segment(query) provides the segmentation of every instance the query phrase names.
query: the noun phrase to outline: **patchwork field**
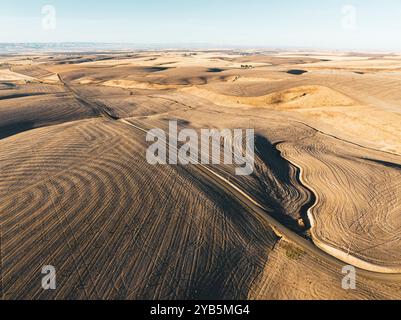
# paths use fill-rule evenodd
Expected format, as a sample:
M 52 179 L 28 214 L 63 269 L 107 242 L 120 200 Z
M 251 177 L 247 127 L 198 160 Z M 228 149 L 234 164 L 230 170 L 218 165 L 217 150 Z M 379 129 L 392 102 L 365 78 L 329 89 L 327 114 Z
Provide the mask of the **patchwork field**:
M 401 299 L 401 56 L 386 54 L 315 52 L 213 51 L 170 51 L 0 55 L 0 293 L 4 299 Z M 181 128 L 255 129 L 255 170 L 251 176 L 236 176 L 232 165 L 153 166 L 146 162 L 146 132 L 154 128 L 168 129 L 169 120 L 177 120 Z M 41 268 L 50 264 L 57 269 L 57 291 L 43 291 Z M 356 267 L 358 277 L 356 290 L 342 289 L 342 269 L 346 264 Z

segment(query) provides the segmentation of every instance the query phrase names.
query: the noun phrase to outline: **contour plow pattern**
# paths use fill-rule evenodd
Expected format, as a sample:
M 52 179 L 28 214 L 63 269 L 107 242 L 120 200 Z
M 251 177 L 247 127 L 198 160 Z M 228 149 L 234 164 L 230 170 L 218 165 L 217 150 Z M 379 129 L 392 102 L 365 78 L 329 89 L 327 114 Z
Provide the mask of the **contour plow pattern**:
M 212 51 L 124 52 L 0 55 L 0 293 L 2 299 L 369 299 L 401 299 L 401 183 L 400 102 L 401 60 L 399 55 L 248 51 Z M 199 133 L 203 129 L 255 129 L 253 173 L 247 176 L 236 175 L 239 164 L 223 164 L 223 149 L 213 157 L 221 164 L 173 165 L 150 165 L 145 157 L 149 146 L 145 136 L 150 129 L 158 128 L 168 132 L 170 121 L 176 121 L 179 130 L 192 129 Z M 357 289 L 352 291 L 342 289 L 343 265 L 355 266 L 358 274 Z M 52 265 L 57 270 L 57 290 L 42 290 L 42 267 Z M 231 152 L 243 157 L 240 150 L 249 141 L 230 137 Z
M 5 298 L 47 298 L 51 296 L 40 288 L 40 267 L 50 264 L 57 266 L 59 287 L 56 298 L 135 298 L 150 299 L 246 297 L 249 285 L 262 269 L 268 253 L 268 248 L 273 246 L 277 238 L 272 231 L 247 217 L 239 204 L 228 196 L 223 203 L 217 201 L 218 191 L 206 181 L 195 179 L 193 170 L 157 167 L 150 170 L 142 155 L 145 151 L 142 137 L 121 124 L 99 119 L 95 121 L 87 120 L 73 124 L 37 129 L 36 144 L 26 139 L 27 148 L 25 154 L 15 154 L 14 162 L 2 167 L 1 185 L 2 201 L 0 208 L 1 220 L 2 277 Z M 10 138 L 2 141 L 2 150 L 12 151 L 13 145 Z M 28 184 L 17 183 L 28 177 L 27 171 L 31 173 Z M 49 135 L 41 137 L 41 131 L 48 131 Z M 20 138 L 21 145 L 25 139 L 24 133 Z M 227 271 L 222 274 L 221 268 Z

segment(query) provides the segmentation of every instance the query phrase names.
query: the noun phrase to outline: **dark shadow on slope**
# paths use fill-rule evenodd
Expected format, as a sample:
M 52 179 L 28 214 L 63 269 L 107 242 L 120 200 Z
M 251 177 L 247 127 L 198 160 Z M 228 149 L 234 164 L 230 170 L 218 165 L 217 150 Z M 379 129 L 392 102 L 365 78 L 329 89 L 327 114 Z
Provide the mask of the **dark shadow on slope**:
M 264 137 L 260 135 L 256 135 L 255 140 L 255 148 L 257 154 L 263 162 L 273 173 L 276 179 L 283 185 L 291 185 L 295 182 L 291 178 L 291 171 L 296 173 L 296 181 L 299 187 L 306 191 L 307 197 L 307 201 L 299 208 L 299 213 L 305 224 L 305 231 L 311 228 L 308 216 L 308 211 L 315 203 L 317 199 L 314 193 L 306 186 L 301 182 L 299 169 L 291 164 L 285 159 L 282 156 L 276 145 L 280 143 L 273 144 Z M 270 214 L 280 222 L 297 233 L 299 233 L 300 229 L 298 222 L 293 219 L 283 208 L 282 204 L 286 199 L 277 198 L 277 195 L 266 193 L 263 204 L 268 206 L 272 211 Z
M 0 90 L 13 89 L 17 87 L 17 85 L 13 83 L 9 82 L 4 82 L 0 83 Z
M 28 122 L 21 122 L 13 124 L 3 125 L 5 126 L 0 126 L 0 139 L 3 139 L 19 133 L 33 129 L 35 125 L 34 122 L 26 121 Z
M 401 170 L 401 164 L 394 163 L 380 160 L 365 158 L 362 159 L 365 160 L 379 164 L 384 166 L 390 168 L 398 170 Z
M 14 99 L 19 98 L 27 97 L 38 96 L 46 95 L 48 93 L 18 93 L 16 94 L 7 95 L 3 96 L 0 96 L 0 100 Z
M 215 73 L 219 73 L 224 71 L 223 69 L 217 68 L 211 68 L 206 72 Z
M 302 75 L 308 72 L 309 71 L 297 69 L 295 69 L 287 71 L 288 74 L 295 75 Z

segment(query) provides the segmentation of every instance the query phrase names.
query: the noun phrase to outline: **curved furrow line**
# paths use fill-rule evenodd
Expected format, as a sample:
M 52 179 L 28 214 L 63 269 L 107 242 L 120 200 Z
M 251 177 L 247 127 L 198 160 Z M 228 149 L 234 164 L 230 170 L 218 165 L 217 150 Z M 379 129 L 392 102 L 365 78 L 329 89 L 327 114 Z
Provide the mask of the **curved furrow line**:
M 317 202 L 308 211 L 308 215 L 311 222 L 313 239 L 316 245 L 327 252 L 348 263 L 373 272 L 390 273 L 401 273 L 401 268 L 396 265 L 387 264 L 386 260 L 375 260 L 380 256 L 384 256 L 385 251 L 387 256 L 392 257 L 398 249 L 390 245 L 389 240 L 397 241 L 398 237 L 394 235 L 394 225 L 386 217 L 397 212 L 400 207 L 400 198 L 394 195 L 392 191 L 399 180 L 394 178 L 397 173 L 390 173 L 394 176 L 383 175 L 382 170 L 373 166 L 366 166 L 366 162 L 355 161 L 354 158 L 342 159 L 338 162 L 338 158 L 330 155 L 332 151 L 309 148 L 305 153 L 304 146 L 298 143 L 287 143 L 280 146 L 284 157 L 299 168 L 301 172 L 300 178 L 301 182 L 317 195 Z M 385 241 L 372 246 L 372 235 L 381 233 Z M 369 250 L 376 249 L 367 255 L 362 255 L 362 251 L 358 248 L 365 247 L 365 244 L 369 244 Z M 344 202 L 340 204 L 334 200 L 331 194 L 341 194 Z M 372 210 L 376 213 L 378 209 L 382 214 L 374 217 L 374 224 L 370 219 Z M 313 183 L 320 186 L 319 191 L 312 187 Z M 369 190 L 369 194 L 365 191 L 357 194 L 358 190 Z M 356 226 L 362 226 L 361 230 L 355 229 Z M 353 216 L 352 225 L 348 222 Z M 332 210 L 334 214 L 329 214 L 328 210 Z M 328 230 L 336 230 L 336 234 Z M 389 233 L 383 233 L 387 229 Z M 307 180 L 304 179 L 307 173 Z

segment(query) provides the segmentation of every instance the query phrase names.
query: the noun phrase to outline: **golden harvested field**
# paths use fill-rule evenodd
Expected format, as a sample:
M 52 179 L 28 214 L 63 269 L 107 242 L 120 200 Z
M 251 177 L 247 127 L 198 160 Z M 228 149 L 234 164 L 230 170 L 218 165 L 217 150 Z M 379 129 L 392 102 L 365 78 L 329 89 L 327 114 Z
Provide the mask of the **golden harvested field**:
M 2 299 L 394 299 L 401 299 L 401 56 L 385 54 L 316 52 L 162 51 L 52 54 L 0 55 L 0 290 Z M 155 128 L 168 129 L 169 120 L 178 120 L 180 128 L 255 129 L 255 169 L 251 176 L 236 176 L 232 165 L 150 165 L 146 160 L 146 132 Z M 57 271 L 57 291 L 44 291 L 41 285 L 42 266 L 53 265 Z M 357 286 L 355 290 L 342 289 L 342 268 L 347 265 L 357 267 Z

